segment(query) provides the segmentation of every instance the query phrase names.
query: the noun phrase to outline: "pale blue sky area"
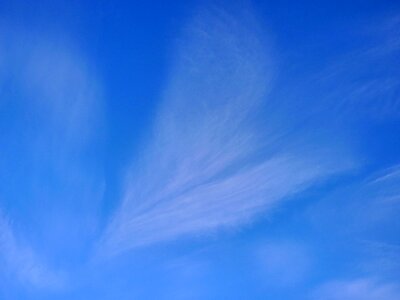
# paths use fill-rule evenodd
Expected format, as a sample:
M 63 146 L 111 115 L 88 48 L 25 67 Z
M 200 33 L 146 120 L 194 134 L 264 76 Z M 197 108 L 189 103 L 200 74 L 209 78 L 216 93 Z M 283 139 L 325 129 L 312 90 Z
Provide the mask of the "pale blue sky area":
M 398 300 L 400 296 L 400 4 L 394 1 L 37 1 L 2 0 L 0 4 L 0 299 L 241 299 L 306 300 Z

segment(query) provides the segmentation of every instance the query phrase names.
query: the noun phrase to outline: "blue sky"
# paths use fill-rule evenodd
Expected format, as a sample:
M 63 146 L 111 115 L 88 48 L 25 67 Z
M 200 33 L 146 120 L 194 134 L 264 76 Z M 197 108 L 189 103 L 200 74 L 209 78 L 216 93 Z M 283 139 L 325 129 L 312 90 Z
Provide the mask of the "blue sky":
M 400 300 L 400 62 L 400 5 L 394 1 L 132 1 L 6 1 L 0 4 L 0 299 L 223 299 Z

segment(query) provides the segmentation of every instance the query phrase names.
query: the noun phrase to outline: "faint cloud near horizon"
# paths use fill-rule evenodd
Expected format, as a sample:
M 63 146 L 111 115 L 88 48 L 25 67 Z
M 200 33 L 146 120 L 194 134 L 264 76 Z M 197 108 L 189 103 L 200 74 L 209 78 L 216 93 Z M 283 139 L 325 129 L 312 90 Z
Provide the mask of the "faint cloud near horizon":
M 386 300 L 395 300 L 400 298 L 400 286 L 397 284 L 389 282 L 382 282 L 368 278 L 359 278 L 361 279 L 340 280 L 328 282 L 315 289 L 312 293 L 310 299 L 315 300 Z

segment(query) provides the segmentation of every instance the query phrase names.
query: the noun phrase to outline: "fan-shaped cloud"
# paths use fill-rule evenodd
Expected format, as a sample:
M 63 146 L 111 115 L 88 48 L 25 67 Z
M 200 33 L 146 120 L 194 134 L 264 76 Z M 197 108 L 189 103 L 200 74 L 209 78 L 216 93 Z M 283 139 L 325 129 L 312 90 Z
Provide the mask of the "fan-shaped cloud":
M 107 252 L 117 252 L 138 246 L 175 238 L 182 235 L 203 233 L 221 228 L 234 227 L 249 221 L 272 205 L 301 190 L 320 179 L 348 168 L 351 164 L 349 159 L 343 157 L 338 164 L 332 158 L 332 153 L 322 146 L 317 150 L 305 150 L 312 148 L 306 143 L 295 143 L 284 136 L 292 129 L 285 127 L 285 119 L 271 114 L 271 120 L 260 120 L 257 113 L 263 109 L 272 85 L 273 69 L 271 50 L 266 40 L 261 40 L 254 17 L 250 15 L 235 16 L 222 11 L 216 10 L 201 14 L 187 27 L 183 38 L 179 40 L 177 54 L 174 60 L 152 134 L 144 154 L 144 159 L 132 164 L 125 188 L 125 193 L 120 207 L 116 212 L 100 246 Z

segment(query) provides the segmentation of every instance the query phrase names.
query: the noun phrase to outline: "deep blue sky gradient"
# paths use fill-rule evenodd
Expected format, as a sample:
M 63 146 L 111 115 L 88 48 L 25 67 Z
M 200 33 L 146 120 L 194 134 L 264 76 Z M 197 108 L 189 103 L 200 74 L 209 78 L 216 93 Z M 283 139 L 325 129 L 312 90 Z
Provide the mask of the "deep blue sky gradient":
M 71 1 L 6 1 L 0 2 L 0 299 L 242 299 L 391 300 L 400 299 L 400 84 L 400 4 L 396 1 Z

